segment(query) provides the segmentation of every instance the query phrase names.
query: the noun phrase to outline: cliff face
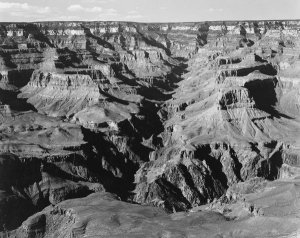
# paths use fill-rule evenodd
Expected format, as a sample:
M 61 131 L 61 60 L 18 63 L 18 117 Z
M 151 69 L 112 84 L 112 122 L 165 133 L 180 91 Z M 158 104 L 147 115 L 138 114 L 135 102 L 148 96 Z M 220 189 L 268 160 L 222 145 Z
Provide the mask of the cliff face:
M 151 233 L 149 226 L 145 227 L 133 218 L 145 212 L 141 219 L 154 227 L 155 217 L 168 225 L 159 227 L 156 235 L 160 237 L 197 235 L 200 231 L 191 227 L 208 214 L 209 219 L 203 221 L 208 227 L 210 223 L 217 223 L 238 237 L 247 237 L 253 227 L 247 227 L 247 222 L 252 219 L 255 224 L 263 220 L 267 226 L 271 226 L 272 219 L 281 222 L 276 209 L 284 213 L 292 209 L 292 205 L 280 205 L 284 203 L 296 203 L 297 197 L 292 195 L 284 197 L 281 186 L 292 194 L 297 194 L 299 170 L 299 135 L 299 58 L 300 50 L 299 31 L 300 25 L 298 21 L 262 21 L 250 22 L 163 23 L 153 24 L 114 22 L 46 22 L 40 23 L 0 24 L 0 231 L 19 237 L 114 236 L 122 236 L 124 228 L 128 237 L 139 236 L 138 228 Z M 290 226 L 276 228 L 277 235 L 296 232 L 298 210 L 289 215 Z M 107 207 L 112 207 L 115 213 L 108 222 L 94 212 L 101 210 L 105 216 L 112 216 Z M 270 188 L 279 205 L 271 205 L 260 196 L 271 197 Z M 187 230 L 180 233 L 177 215 L 186 222 Z M 191 211 L 192 219 L 180 213 L 169 216 L 165 212 Z M 241 231 L 235 231 L 233 220 L 244 219 L 240 224 Z M 206 237 L 218 235 L 213 228 L 207 230 Z M 81 205 L 90 204 L 91 209 L 82 211 Z M 269 235 L 266 230 L 261 232 L 260 236 Z M 96 226 L 104 226 L 106 230 L 98 230 Z M 140 204 L 160 207 L 144 207 Z

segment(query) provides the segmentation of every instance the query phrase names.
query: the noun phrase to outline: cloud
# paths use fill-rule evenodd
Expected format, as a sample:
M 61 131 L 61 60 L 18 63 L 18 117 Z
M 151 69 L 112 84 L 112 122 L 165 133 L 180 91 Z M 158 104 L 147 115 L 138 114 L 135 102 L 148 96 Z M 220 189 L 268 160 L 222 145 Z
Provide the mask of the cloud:
M 44 8 L 39 8 L 35 11 L 38 13 L 42 14 L 49 13 L 51 11 L 50 7 L 42 7 Z
M 113 2 L 110 0 L 80 0 L 86 4 L 87 3 L 92 4 L 90 3 L 104 4 L 105 4 L 109 2 Z
M 55 18 L 56 20 L 63 21 L 75 21 L 80 20 L 82 19 L 78 16 L 72 15 L 67 16 L 63 15 L 65 16 L 60 16 Z M 50 18 L 50 20 L 54 20 L 52 19 Z
M 92 7 L 85 7 L 82 5 L 78 4 L 74 4 L 67 7 L 67 9 L 68 11 L 74 13 L 71 15 L 77 15 L 80 19 L 81 20 L 91 20 L 95 21 L 104 20 L 115 20 L 119 15 L 118 11 L 116 9 L 112 8 L 110 8 L 104 9 L 98 6 Z
M 144 17 L 140 14 L 135 14 L 137 15 L 128 15 L 124 18 L 129 19 L 139 19 Z
M 92 12 L 101 12 L 102 10 L 102 8 L 100 7 L 92 7 L 94 8 L 90 8 L 86 9 L 87 11 Z
M 225 10 L 221 8 L 209 8 L 208 11 L 211 12 L 222 12 Z
M 25 14 L 31 13 L 32 15 L 37 14 L 43 14 L 48 13 L 52 10 L 48 6 L 42 7 L 31 5 L 27 3 L 9 2 L 0 2 L 0 12 L 7 12 L 11 14 L 9 15 L 16 16 L 22 16 L 22 14 L 27 15 Z
M 105 15 L 110 16 L 115 16 L 119 15 L 116 9 L 112 8 L 108 8 L 110 9 L 107 9 L 103 12 L 105 12 Z
M 84 9 L 81 5 L 77 4 L 75 5 L 71 5 L 66 9 L 69 11 L 80 11 Z
M 96 6 L 91 8 L 87 8 L 80 6 L 82 5 L 76 4 L 75 5 L 71 5 L 66 9 L 69 11 L 76 12 L 80 11 L 91 12 L 102 12 L 103 9 L 100 7 L 96 7 Z
M 23 3 L 7 2 L 0 2 L 0 11 L 12 9 L 12 8 L 14 9 L 18 9 L 29 10 L 30 7 L 29 7 L 28 3 Z
M 131 20 L 143 18 L 144 16 L 139 13 L 139 11 L 135 10 L 130 10 L 129 12 L 128 10 L 128 15 L 124 17 L 126 18 L 124 19 L 128 19 Z
M 139 13 L 135 10 L 132 10 L 128 12 L 128 14 L 133 15 Z

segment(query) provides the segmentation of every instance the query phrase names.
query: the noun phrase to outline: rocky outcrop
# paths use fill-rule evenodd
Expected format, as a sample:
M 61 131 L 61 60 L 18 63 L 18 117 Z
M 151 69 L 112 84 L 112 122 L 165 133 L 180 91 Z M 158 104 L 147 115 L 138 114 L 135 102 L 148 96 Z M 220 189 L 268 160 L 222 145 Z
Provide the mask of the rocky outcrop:
M 73 114 L 89 106 L 98 103 L 102 98 L 96 81 L 95 83 L 89 75 L 85 75 L 69 74 L 71 75 L 42 72 L 37 71 L 34 72 L 30 81 L 22 90 L 20 97 L 29 98 L 27 102 L 31 104 L 41 112 L 53 116 L 65 116 L 69 117 L 70 114 Z
M 236 203 L 224 204 L 220 200 L 211 205 L 211 211 L 206 207 L 200 207 L 189 213 L 181 212 L 173 214 L 168 214 L 164 211 L 158 208 L 125 203 L 121 201 L 114 195 L 105 193 L 96 193 L 81 199 L 76 199 L 68 200 L 58 204 L 54 207 L 49 207 L 43 211 L 34 215 L 27 219 L 17 231 L 12 234 L 18 237 L 67 237 L 96 236 L 133 237 L 138 236 L 155 237 L 159 237 L 167 235 L 172 237 L 183 236 L 212 237 L 219 235 L 225 236 L 230 234 L 232 237 L 263 236 L 270 234 L 270 228 L 273 234 L 281 235 L 288 234 L 297 234 L 297 227 L 299 224 L 299 219 L 294 219 L 289 216 L 284 219 L 289 222 L 283 225 L 273 214 L 293 199 L 288 199 L 276 204 L 279 209 L 276 211 L 271 212 L 274 207 L 265 209 L 260 209 L 263 205 L 264 199 L 255 200 L 256 193 L 251 192 L 251 188 L 255 189 L 255 183 L 251 183 L 243 187 L 248 187 L 248 191 L 245 191 L 247 199 L 242 203 Z M 234 192 L 243 191 L 234 188 L 223 201 L 227 199 L 234 200 Z M 265 183 L 263 190 L 264 196 L 270 196 L 270 191 Z M 285 186 L 284 190 L 289 192 L 289 187 Z M 239 220 L 235 217 L 240 216 L 244 218 Z M 219 229 L 215 229 L 216 224 L 218 224 Z M 264 212 L 267 216 L 262 216 Z
M 250 97 L 249 92 L 250 91 L 245 88 L 233 88 L 232 86 L 232 88 L 222 91 L 220 96 L 219 99 L 220 110 L 235 108 L 241 108 L 245 107 L 250 108 L 254 107 L 255 103 L 253 99 Z
M 151 157 L 153 161 L 144 164 L 136 174 L 136 202 L 155 204 L 170 210 L 178 209 L 174 204 L 179 205 L 184 209 L 212 201 L 214 197 L 219 197 L 228 187 L 241 181 L 245 181 L 257 176 L 273 179 L 290 174 L 295 174 L 298 169 L 288 169 L 287 165 L 283 165 L 282 154 L 289 143 L 297 137 L 296 131 L 292 132 L 293 128 L 291 118 L 280 113 L 278 106 L 284 95 L 284 88 L 278 76 L 278 67 L 272 60 L 266 61 L 264 55 L 259 55 L 255 44 L 245 45 L 239 45 L 239 49 L 229 49 L 227 45 L 219 45 L 214 49 L 209 42 L 207 47 L 203 47 L 199 52 L 190 62 L 191 72 L 187 74 L 172 97 L 161 111 L 161 115 L 168 114 L 167 119 L 164 124 L 165 129 L 162 135 L 164 148 L 153 153 Z M 239 33 L 245 39 L 249 37 L 244 26 Z M 167 191 L 175 191 L 180 195 L 166 196 Z M 204 37 L 201 42 L 211 37 L 200 34 L 198 38 Z M 178 198 L 177 203 L 172 199 Z M 290 137 L 285 137 L 288 132 Z M 198 149 L 203 147 L 208 149 Z
M 185 210 L 194 206 L 206 203 L 223 194 L 228 185 L 239 181 L 239 175 L 234 163 L 234 159 L 230 154 L 230 149 L 225 144 L 221 147 L 217 143 L 212 149 L 208 144 L 194 151 L 185 149 L 187 148 L 168 151 L 161 150 L 156 154 L 152 155 L 154 160 L 143 165 L 136 175 L 136 181 L 137 185 L 135 198 L 137 202 L 151 204 L 162 207 L 170 211 Z M 226 175 L 232 176 L 230 181 L 227 180 Z M 160 160 L 160 158 L 167 158 L 166 161 Z M 222 170 L 222 167 L 226 165 L 226 170 Z M 219 158 L 213 158 L 217 156 Z

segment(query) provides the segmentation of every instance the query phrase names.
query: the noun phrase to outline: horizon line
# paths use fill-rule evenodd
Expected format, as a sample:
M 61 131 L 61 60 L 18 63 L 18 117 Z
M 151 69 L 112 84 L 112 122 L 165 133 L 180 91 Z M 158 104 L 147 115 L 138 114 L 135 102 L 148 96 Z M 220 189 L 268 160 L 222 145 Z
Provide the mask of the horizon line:
M 247 22 L 272 21 L 300 21 L 300 17 L 299 19 L 285 19 L 279 18 L 281 19 L 265 19 L 251 20 L 247 19 L 241 20 L 242 19 L 230 20 L 212 20 L 192 21 L 156 21 L 158 22 L 152 21 L 136 21 L 116 20 L 51 20 L 31 21 L 0 21 L 0 24 L 5 23 L 20 23 L 18 24 L 25 23 L 37 23 L 56 22 L 83 22 L 108 22 L 127 23 L 147 24 L 169 24 L 188 23 L 196 23 L 215 22 Z

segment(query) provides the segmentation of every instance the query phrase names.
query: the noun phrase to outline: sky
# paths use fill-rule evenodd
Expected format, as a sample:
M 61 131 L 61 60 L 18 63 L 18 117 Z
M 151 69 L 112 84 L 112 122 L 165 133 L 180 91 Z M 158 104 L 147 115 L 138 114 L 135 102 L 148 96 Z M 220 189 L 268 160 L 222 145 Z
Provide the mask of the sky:
M 300 0 L 0 0 L 0 22 L 39 21 L 122 21 L 149 22 L 192 22 L 203 21 L 226 20 L 253 20 L 286 19 L 300 19 Z

